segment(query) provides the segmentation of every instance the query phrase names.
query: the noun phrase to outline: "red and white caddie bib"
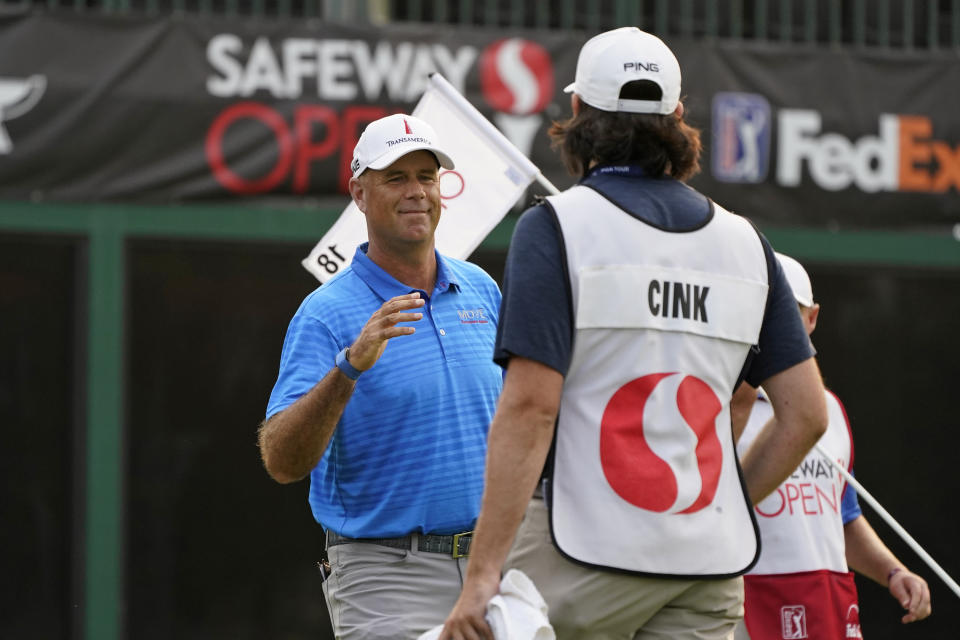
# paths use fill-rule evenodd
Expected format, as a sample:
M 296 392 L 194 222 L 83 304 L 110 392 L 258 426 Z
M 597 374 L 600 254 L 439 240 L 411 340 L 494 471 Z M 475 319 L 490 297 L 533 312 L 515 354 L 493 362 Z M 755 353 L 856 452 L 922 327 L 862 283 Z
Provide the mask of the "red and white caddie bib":
M 728 402 L 750 346 L 757 343 L 767 298 L 768 278 L 765 255 L 758 234 L 747 221 L 713 204 L 713 216 L 699 229 L 680 233 L 661 230 L 634 218 L 588 187 L 578 186 L 548 200 L 557 214 L 564 239 L 570 276 L 575 330 L 573 357 L 565 381 L 558 422 L 550 500 L 552 533 L 558 549 L 572 560 L 589 565 L 643 574 L 702 577 L 739 575 L 753 563 L 758 549 L 755 527 L 734 454 Z
M 745 578 L 745 621 L 752 640 L 779 640 L 795 638 L 861 638 L 858 601 L 855 584 L 846 562 L 841 497 L 846 484 L 844 479 L 817 450 L 813 448 L 794 472 L 774 492 L 755 507 L 762 543 L 762 551 L 758 562 Z M 853 448 L 850 428 L 842 405 L 833 393 L 827 392 L 825 397 L 830 424 L 818 444 L 843 468 L 852 469 Z M 761 391 L 737 447 L 738 452 L 744 454 L 773 413 L 770 404 Z

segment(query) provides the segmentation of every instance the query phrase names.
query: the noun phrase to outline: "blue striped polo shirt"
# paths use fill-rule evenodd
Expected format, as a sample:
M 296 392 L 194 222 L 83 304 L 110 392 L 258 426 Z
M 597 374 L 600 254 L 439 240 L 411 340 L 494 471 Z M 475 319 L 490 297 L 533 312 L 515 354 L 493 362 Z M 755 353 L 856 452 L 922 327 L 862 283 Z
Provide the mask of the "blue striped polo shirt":
M 492 278 L 476 265 L 437 254 L 437 281 L 422 310 L 423 318 L 411 324 L 417 332 L 391 339 L 377 364 L 360 376 L 324 455 L 311 473 L 309 500 L 315 519 L 328 529 L 349 537 L 393 537 L 415 532 L 447 534 L 473 529 L 482 494 L 487 432 L 502 385 L 502 370 L 492 360 L 501 292 Z M 339 351 L 352 344 L 371 315 L 389 298 L 416 291 L 393 278 L 367 257 L 365 243 L 358 248 L 351 264 L 305 298 L 289 325 L 282 352 L 279 375 L 268 404 L 268 417 L 290 406 L 329 372 Z

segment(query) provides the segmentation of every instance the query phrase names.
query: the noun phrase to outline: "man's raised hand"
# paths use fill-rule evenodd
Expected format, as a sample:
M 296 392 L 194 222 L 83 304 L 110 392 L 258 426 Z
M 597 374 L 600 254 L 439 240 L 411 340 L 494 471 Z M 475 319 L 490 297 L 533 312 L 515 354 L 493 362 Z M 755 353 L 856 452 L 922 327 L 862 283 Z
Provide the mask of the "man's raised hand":
M 369 370 L 381 356 L 391 338 L 415 333 L 415 328 L 404 323 L 419 321 L 424 315 L 419 312 L 410 312 L 409 310 L 423 307 L 425 302 L 418 291 L 388 299 L 369 319 L 349 350 L 349 362 L 355 368 L 361 371 Z

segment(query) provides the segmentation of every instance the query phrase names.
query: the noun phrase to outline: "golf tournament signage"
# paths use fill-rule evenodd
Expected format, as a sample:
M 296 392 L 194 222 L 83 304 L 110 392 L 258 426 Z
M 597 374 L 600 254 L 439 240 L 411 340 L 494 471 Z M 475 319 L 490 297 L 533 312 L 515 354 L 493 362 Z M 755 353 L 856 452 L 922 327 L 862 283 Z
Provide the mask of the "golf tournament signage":
M 547 31 L 396 25 L 379 26 L 272 19 L 92 17 L 57 11 L 6 15 L 0 22 L 0 197 L 11 200 L 108 201 L 168 203 L 268 198 L 272 201 L 345 196 L 353 147 L 366 124 L 389 113 L 411 112 L 426 89 L 430 72 L 438 72 L 561 189 L 571 184 L 545 133 L 551 121 L 569 116 L 569 97 L 561 90 L 574 76 L 577 52 L 588 34 Z M 819 49 L 729 41 L 695 42 L 669 38 L 683 68 L 683 95 L 688 121 L 703 130 L 703 172 L 690 182 L 726 207 L 760 222 L 815 228 L 945 229 L 960 222 L 960 122 L 953 113 L 960 100 L 960 68 L 953 53 Z

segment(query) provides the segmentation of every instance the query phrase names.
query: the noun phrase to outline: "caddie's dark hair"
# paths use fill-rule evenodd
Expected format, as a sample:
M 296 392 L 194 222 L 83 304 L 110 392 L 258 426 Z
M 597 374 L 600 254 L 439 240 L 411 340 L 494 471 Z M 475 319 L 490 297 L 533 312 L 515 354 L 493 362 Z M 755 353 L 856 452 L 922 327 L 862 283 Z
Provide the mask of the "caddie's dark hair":
M 592 107 L 581 99 L 579 113 L 566 120 L 553 122 L 548 132 L 554 149 L 558 149 L 564 163 L 571 175 L 583 177 L 591 164 L 633 164 L 641 166 L 647 175 L 657 177 L 667 174 L 679 180 L 686 180 L 700 172 L 699 158 L 701 151 L 700 132 L 674 113 L 663 115 L 605 111 Z M 660 88 L 650 81 L 636 81 L 625 84 L 620 93 L 621 99 L 660 100 Z

